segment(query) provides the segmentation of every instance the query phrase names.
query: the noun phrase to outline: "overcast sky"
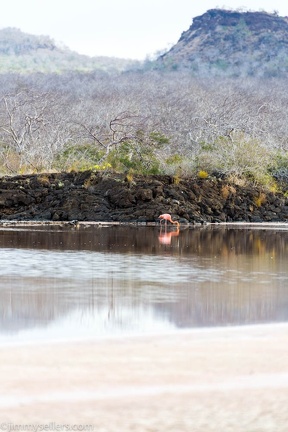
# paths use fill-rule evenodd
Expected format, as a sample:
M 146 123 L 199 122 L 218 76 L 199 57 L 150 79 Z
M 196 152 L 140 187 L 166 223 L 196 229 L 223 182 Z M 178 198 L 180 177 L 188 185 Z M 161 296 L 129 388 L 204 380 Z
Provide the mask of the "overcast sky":
M 268 12 L 277 11 L 280 16 L 288 16 L 288 0 L 229 0 L 225 3 L 211 0 L 73 0 L 0 0 L 1 9 L 0 22 L 0 28 L 9 27 L 16 27 L 25 32 L 37 35 L 48 35 L 53 39 L 82 54 L 93 56 L 103 55 L 127 58 L 142 59 L 159 51 L 166 49 L 177 42 L 182 32 L 190 27 L 193 17 L 201 15 L 209 9 L 217 7 L 234 10 L 238 8 L 255 11 L 264 10 Z

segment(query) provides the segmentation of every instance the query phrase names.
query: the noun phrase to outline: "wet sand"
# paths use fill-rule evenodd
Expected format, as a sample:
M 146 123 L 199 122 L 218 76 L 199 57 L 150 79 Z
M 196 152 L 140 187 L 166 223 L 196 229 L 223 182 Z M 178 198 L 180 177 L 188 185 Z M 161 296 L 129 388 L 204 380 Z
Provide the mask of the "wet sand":
M 242 432 L 288 432 L 288 325 L 277 325 L 251 326 L 237 328 L 193 330 L 170 334 L 101 340 L 65 342 L 52 342 L 40 344 L 0 346 L 0 381 L 1 385 L 0 400 L 0 430 L 15 430 L 14 425 L 37 425 L 46 425 L 46 430 L 68 430 L 75 424 L 74 430 L 87 430 L 117 432 L 159 431 L 196 432 L 225 431 Z

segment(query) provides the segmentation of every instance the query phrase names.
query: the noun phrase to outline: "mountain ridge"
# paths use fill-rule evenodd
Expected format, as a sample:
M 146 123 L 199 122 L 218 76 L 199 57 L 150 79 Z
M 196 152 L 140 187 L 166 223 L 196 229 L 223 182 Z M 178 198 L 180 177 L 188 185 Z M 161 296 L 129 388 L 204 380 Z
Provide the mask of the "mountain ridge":
M 61 46 L 48 36 L 42 35 L 38 36 L 20 31 L 20 29 L 12 27 L 0 28 L 0 73 L 32 73 L 36 72 L 51 73 L 60 73 L 73 70 L 71 71 L 89 72 L 99 70 L 108 72 L 121 71 L 138 66 L 139 62 L 135 60 L 101 56 L 92 57 L 81 54 L 71 50 L 65 46 Z

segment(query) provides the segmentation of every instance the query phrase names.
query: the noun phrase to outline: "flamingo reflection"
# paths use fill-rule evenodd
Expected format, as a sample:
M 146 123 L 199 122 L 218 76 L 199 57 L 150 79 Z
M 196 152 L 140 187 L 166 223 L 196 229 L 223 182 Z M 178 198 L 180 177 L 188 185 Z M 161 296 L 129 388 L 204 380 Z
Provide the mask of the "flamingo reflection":
M 170 245 L 172 240 L 172 237 L 177 237 L 179 234 L 180 230 L 178 229 L 175 231 L 168 231 L 167 233 L 166 229 L 163 233 L 161 229 L 158 238 L 160 243 L 166 245 Z

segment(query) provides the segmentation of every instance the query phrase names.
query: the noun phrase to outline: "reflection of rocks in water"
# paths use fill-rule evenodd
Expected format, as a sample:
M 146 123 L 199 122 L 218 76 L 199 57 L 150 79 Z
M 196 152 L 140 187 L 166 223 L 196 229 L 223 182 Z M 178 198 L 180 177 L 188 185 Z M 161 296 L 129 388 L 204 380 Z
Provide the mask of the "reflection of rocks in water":
M 77 230 L 61 228 L 57 226 L 48 228 L 44 226 L 41 228 L 37 227 L 13 229 L 2 232 L 0 238 L 0 247 L 56 250 L 95 251 L 119 253 L 128 253 L 132 252 L 150 254 L 159 254 L 167 252 L 176 256 L 186 256 L 191 255 L 229 257 L 241 254 L 250 255 L 256 254 L 264 256 L 266 254 L 288 254 L 288 230 L 283 231 L 276 228 L 263 230 L 242 227 L 243 229 L 220 226 L 207 226 L 189 229 L 181 228 L 179 232 L 168 228 L 167 236 L 178 236 L 167 244 L 161 244 L 159 237 L 161 233 L 160 228 L 150 227 L 123 226 L 109 227 L 81 227 Z
M 273 290 L 260 288 L 251 288 L 243 286 L 241 289 L 234 289 L 222 287 L 218 288 L 214 287 L 206 289 L 191 290 L 190 294 L 183 300 L 168 304 L 159 304 L 155 306 L 155 309 L 166 316 L 169 321 L 181 328 L 218 326 L 229 325 L 237 325 L 280 322 L 288 322 L 288 292 L 286 288 L 277 288 Z

